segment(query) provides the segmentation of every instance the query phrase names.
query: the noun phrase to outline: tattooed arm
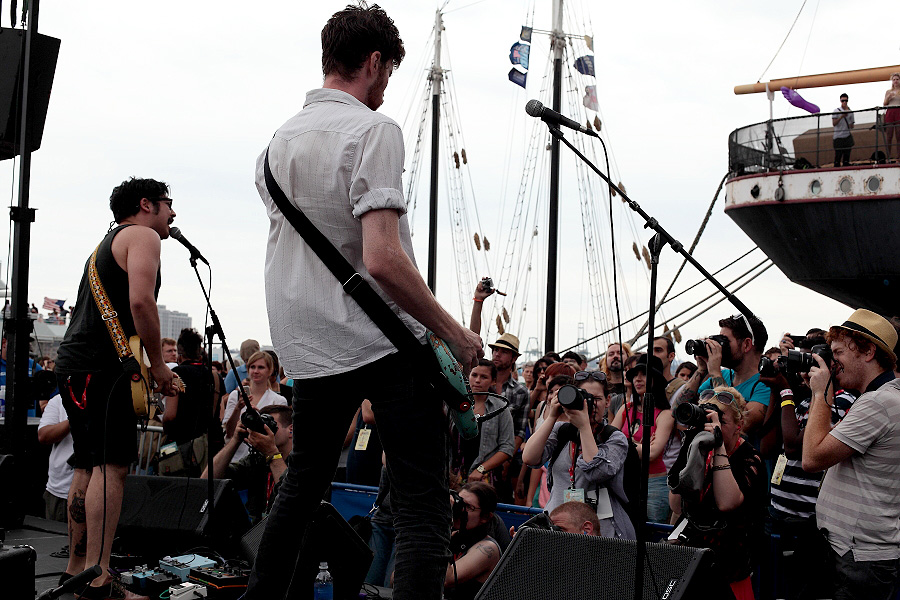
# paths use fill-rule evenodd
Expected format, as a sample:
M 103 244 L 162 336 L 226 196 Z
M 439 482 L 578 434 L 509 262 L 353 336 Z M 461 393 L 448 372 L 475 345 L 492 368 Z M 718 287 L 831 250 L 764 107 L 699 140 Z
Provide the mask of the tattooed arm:
M 445 588 L 451 588 L 470 580 L 476 579 L 480 581 L 484 581 L 496 565 L 500 557 L 499 545 L 492 539 L 485 538 L 476 544 L 464 555 L 456 560 L 455 565 L 451 563 L 448 567 L 445 579 Z

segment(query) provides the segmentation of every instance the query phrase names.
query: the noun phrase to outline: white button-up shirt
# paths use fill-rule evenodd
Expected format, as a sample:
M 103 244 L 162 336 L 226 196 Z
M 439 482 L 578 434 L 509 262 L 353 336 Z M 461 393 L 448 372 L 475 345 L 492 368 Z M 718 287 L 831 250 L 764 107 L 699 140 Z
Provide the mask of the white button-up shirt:
M 368 108 L 353 96 L 342 91 L 321 88 L 308 92 L 303 110 L 285 123 L 276 133 L 269 146 L 269 164 L 274 177 L 290 201 L 301 210 L 394 310 L 418 338 L 424 338 L 424 327 L 398 307 L 376 284 L 363 263 L 361 216 L 370 210 L 391 209 L 398 211 L 402 248 L 414 260 L 401 183 L 404 154 L 402 133 L 397 122 Z M 263 165 L 266 151 L 257 159 L 256 184 L 270 219 L 265 269 L 265 287 L 271 339 L 287 375 L 293 378 L 310 378 L 350 371 L 397 351 L 313 252 L 277 208 L 266 187 Z

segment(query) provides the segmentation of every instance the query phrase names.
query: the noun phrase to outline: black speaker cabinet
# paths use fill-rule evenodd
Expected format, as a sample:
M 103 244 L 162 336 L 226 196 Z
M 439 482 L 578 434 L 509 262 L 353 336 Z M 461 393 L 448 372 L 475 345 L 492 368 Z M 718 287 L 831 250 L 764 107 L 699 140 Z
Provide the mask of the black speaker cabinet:
M 0 594 L 3 598 L 32 600 L 35 595 L 35 568 L 37 556 L 33 547 L 25 545 L 18 546 L 7 546 L 0 549 L 0 579 L 3 590 Z
M 140 555 L 159 554 L 172 554 L 202 545 L 231 550 L 236 549 L 239 539 L 249 528 L 249 518 L 240 498 L 232 487 L 230 480 L 214 480 L 213 519 L 209 518 L 208 480 L 173 477 L 129 475 L 126 479 L 122 509 L 116 533 L 118 550 Z
M 0 454 L 0 528 L 7 529 L 15 529 L 21 527 L 25 516 L 23 497 L 24 486 L 19 482 L 23 482 L 21 470 L 16 468 L 15 456 L 8 454 Z
M 25 32 L 20 29 L 0 28 L 0 112 L 0 160 L 10 159 L 19 154 L 18 135 L 21 126 L 20 97 L 22 84 L 24 83 L 23 60 Z M 27 143 L 32 152 L 40 147 L 61 40 L 40 34 L 34 35 L 30 65 L 27 120 Z
M 512 598 L 520 600 L 629 600 L 634 597 L 634 572 L 637 542 L 527 528 L 519 530 L 495 569 L 478 594 L 475 600 L 506 600 Z M 734 600 L 730 588 L 711 568 L 712 553 L 708 550 L 652 543 L 647 545 L 647 561 L 644 568 L 643 600 L 687 600 L 691 599 L 714 600 Z
M 314 514 L 309 529 L 304 537 L 293 580 L 288 596 L 289 600 L 305 600 L 310 597 L 320 562 L 327 562 L 334 581 L 334 599 L 339 600 L 359 599 L 360 590 L 373 558 L 373 554 L 367 545 L 340 514 L 330 503 L 323 501 Z

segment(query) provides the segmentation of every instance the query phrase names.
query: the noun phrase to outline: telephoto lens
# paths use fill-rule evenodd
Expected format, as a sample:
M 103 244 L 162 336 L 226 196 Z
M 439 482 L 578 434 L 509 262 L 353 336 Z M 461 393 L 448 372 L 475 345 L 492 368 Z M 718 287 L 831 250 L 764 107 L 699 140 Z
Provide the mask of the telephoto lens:
M 677 421 L 683 425 L 700 429 L 704 428 L 707 418 L 707 412 L 703 407 L 687 402 L 686 402 L 679 405 L 675 410 L 674 416 Z

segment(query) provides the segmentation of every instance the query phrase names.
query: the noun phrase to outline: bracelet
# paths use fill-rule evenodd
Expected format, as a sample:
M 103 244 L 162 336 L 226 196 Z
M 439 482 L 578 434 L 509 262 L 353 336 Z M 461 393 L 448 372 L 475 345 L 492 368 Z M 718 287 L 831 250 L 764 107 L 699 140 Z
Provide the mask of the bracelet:
M 473 297 L 473 300 L 476 302 L 483 302 L 483 299 L 480 299 L 476 297 Z
M 268 465 L 269 464 L 270 464 L 275 460 L 284 458 L 283 457 L 281 453 L 277 453 L 269 457 L 268 456 L 266 461 Z
M 781 398 L 785 398 L 787 396 L 793 396 L 794 395 L 792 389 L 788 388 L 784 389 L 782 389 L 779 393 Z
M 724 470 L 728 470 L 732 469 L 730 464 L 724 464 L 722 465 L 716 465 L 712 466 L 711 470 L 714 471 Z
M 728 455 L 725 453 L 714 453 L 714 456 L 719 456 L 723 457 L 728 458 Z
M 796 406 L 793 400 L 791 399 L 787 399 L 781 402 L 781 408 L 785 408 L 787 406 Z

